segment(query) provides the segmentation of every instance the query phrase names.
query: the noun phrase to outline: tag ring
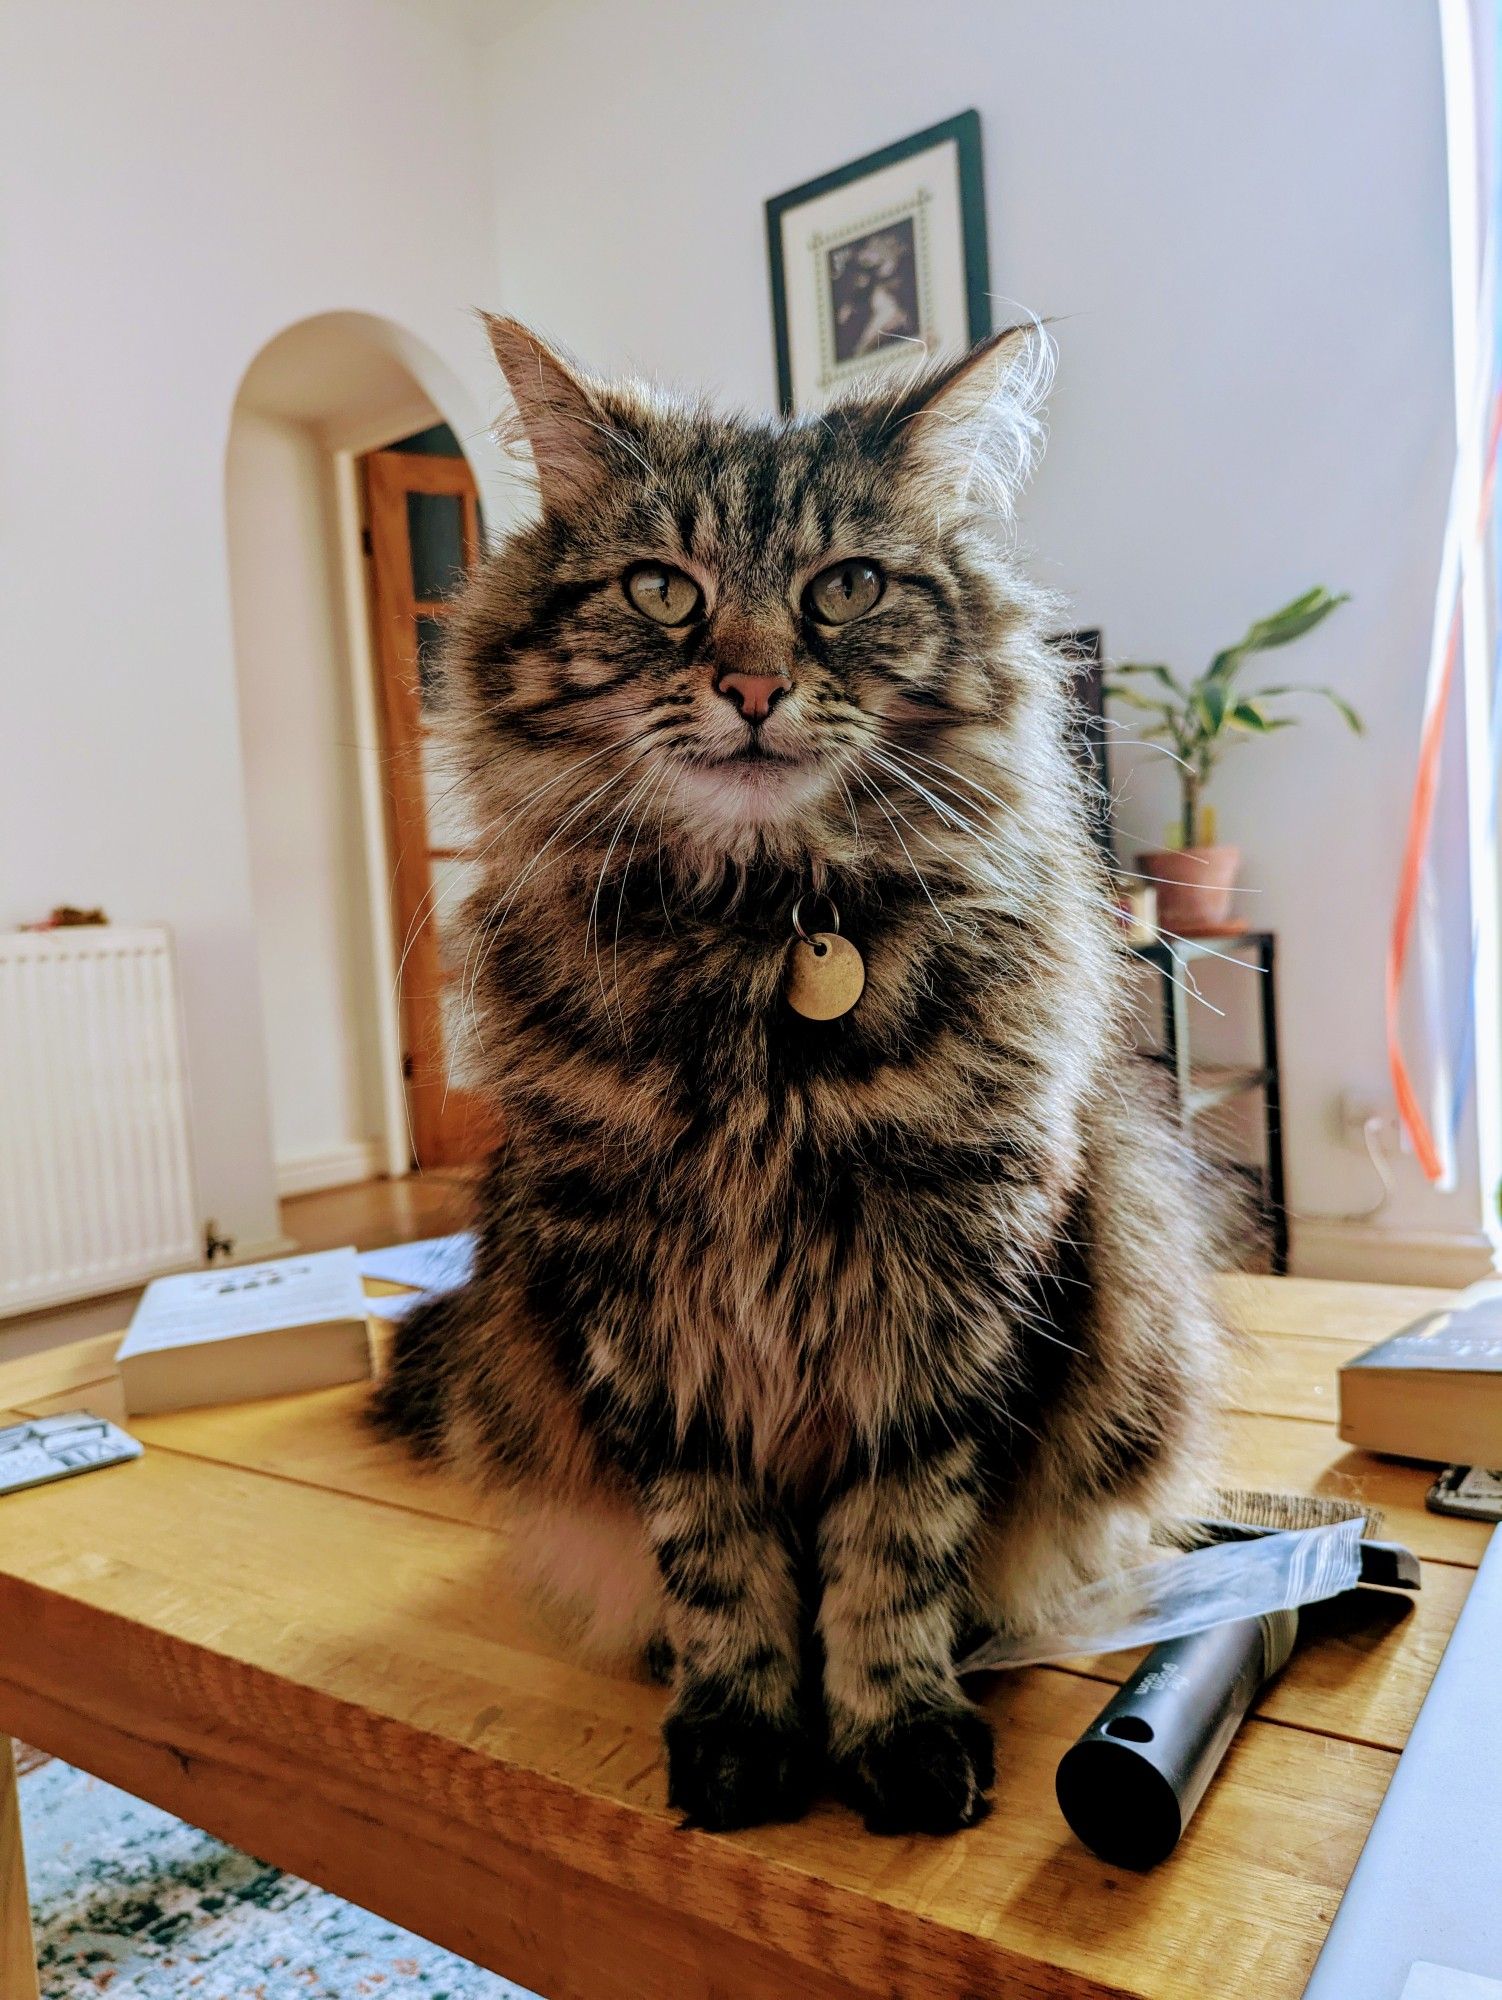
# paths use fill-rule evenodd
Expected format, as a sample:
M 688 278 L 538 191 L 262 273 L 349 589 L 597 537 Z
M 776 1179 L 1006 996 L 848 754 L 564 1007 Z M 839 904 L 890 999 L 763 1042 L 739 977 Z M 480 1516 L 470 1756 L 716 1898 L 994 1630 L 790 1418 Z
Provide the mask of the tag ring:
M 821 892 L 806 892 L 797 898 L 793 906 L 791 920 L 796 935 L 805 942 L 812 942 L 812 934 L 804 928 L 801 918 L 801 911 L 805 900 L 821 901 L 828 907 L 830 921 L 827 927 L 836 936 L 840 930 L 840 921 L 838 909 L 831 898 Z

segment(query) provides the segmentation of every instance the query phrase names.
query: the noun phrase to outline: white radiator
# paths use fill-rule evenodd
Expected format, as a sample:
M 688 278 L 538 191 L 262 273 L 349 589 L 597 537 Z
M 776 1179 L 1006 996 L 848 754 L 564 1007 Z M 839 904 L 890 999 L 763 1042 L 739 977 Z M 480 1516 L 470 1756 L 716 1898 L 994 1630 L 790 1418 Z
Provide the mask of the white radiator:
M 197 1263 L 203 1253 L 190 1147 L 182 1029 L 170 935 L 162 929 L 125 930 L 103 925 L 37 933 L 0 933 L 0 1315 L 129 1286 L 152 1274 Z

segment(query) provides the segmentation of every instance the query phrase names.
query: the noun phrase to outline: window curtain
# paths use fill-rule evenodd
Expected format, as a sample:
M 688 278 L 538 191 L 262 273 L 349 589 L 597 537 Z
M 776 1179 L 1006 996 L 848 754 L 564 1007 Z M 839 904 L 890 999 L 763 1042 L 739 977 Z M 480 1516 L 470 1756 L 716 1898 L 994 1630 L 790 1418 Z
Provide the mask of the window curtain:
M 1484 1210 L 1493 1241 L 1502 1241 L 1497 1198 L 1502 1180 L 1502 885 L 1498 865 L 1498 771 L 1502 732 L 1498 650 L 1498 541 L 1494 491 L 1502 413 L 1496 264 L 1502 151 L 1498 131 L 1500 0 L 1438 0 L 1445 103 L 1455 399 L 1455 459 L 1436 596 L 1414 787 L 1388 952 L 1386 1003 L 1389 1063 L 1400 1118 L 1424 1175 L 1438 1188 L 1455 1188 L 1458 1136 L 1474 1101 Z M 1465 868 L 1443 867 L 1432 840 L 1437 806 L 1463 792 Z M 1460 895 L 1467 905 L 1462 923 L 1446 923 L 1446 902 Z

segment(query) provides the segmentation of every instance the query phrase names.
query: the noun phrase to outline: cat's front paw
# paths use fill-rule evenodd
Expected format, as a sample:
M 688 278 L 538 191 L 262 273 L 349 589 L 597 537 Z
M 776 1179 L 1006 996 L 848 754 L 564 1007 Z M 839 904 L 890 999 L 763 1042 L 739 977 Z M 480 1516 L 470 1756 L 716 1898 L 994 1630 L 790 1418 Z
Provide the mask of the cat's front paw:
M 668 1805 L 683 1814 L 683 1825 L 718 1832 L 800 1818 L 808 1807 L 817 1758 L 804 1728 L 799 1723 L 761 1716 L 741 1708 L 707 1708 L 691 1699 L 674 1707 L 663 1728 L 668 1768 Z
M 947 1833 L 977 1824 L 991 1810 L 986 1794 L 994 1780 L 994 1752 L 990 1726 L 975 1708 L 960 1704 L 921 1709 L 893 1719 L 888 1725 L 861 1738 L 837 1760 L 836 1771 L 842 1796 L 864 1816 L 867 1830 L 878 1834 Z

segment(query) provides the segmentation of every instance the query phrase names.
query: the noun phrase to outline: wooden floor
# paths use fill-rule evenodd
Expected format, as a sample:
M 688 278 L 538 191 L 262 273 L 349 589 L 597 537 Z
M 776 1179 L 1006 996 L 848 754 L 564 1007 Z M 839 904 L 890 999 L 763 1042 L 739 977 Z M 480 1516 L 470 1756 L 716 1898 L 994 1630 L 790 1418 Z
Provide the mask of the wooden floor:
M 281 1204 L 281 1228 L 304 1250 L 318 1250 L 352 1244 L 359 1250 L 446 1233 L 467 1225 L 469 1214 L 470 1173 L 436 1171 L 399 1180 L 379 1180 L 289 1199 Z
M 396 1180 L 382 1179 L 288 1199 L 280 1204 L 281 1231 L 301 1250 L 321 1250 L 351 1244 L 359 1250 L 445 1233 L 467 1225 L 470 1175 L 467 1171 L 438 1171 Z M 128 1323 L 143 1290 L 136 1288 L 0 1321 L 0 1363 L 118 1330 Z

